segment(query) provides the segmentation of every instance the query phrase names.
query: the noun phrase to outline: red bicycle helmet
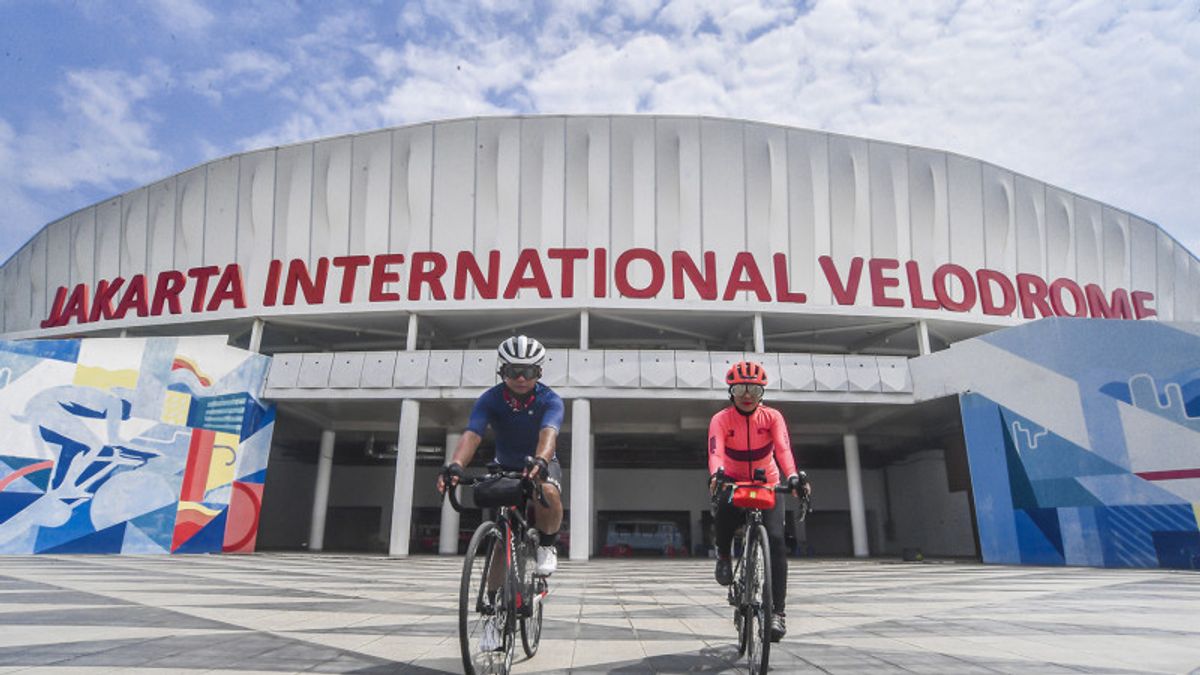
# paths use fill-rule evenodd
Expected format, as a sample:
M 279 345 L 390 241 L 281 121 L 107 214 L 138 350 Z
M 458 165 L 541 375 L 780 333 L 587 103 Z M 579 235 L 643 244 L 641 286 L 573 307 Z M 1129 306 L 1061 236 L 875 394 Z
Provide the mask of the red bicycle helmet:
M 726 375 L 726 383 L 730 386 L 737 384 L 753 384 L 760 385 L 765 387 L 768 383 L 768 378 L 765 369 L 758 363 L 750 361 L 742 361 L 731 366 Z

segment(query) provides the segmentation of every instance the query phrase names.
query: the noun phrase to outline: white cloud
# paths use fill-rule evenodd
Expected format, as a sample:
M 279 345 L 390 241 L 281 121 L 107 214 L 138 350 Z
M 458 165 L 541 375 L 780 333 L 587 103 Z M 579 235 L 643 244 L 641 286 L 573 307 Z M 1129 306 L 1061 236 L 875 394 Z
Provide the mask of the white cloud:
M 270 54 L 255 50 L 242 50 L 228 54 L 223 58 L 220 66 L 203 70 L 188 77 L 189 81 L 198 92 L 216 102 L 220 102 L 223 96 L 248 92 L 263 92 L 275 85 L 291 71 L 291 65 Z
M 213 24 L 215 17 L 203 4 L 194 0 L 143 0 L 143 4 L 150 10 L 166 29 L 183 33 L 198 34 L 203 32 Z

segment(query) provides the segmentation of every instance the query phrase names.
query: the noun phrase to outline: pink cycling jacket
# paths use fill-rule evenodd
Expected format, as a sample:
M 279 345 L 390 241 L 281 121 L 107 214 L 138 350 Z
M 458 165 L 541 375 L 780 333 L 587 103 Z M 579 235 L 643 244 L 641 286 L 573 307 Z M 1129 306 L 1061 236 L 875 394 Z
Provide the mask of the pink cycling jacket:
M 713 416 L 710 422 L 708 460 L 710 474 L 715 474 L 719 468 L 724 468 L 725 475 L 734 480 L 751 480 L 755 469 L 764 468 L 768 483 L 777 483 L 784 477 L 797 473 L 785 420 L 779 411 L 761 404 L 753 413 L 746 415 L 739 412 L 735 406 L 730 405 Z

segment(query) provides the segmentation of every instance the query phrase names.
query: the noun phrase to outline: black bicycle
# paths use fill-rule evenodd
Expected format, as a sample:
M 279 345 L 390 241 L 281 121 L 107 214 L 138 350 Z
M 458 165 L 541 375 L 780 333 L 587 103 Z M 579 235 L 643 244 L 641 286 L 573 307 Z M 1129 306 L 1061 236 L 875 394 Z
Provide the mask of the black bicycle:
M 464 671 L 467 675 L 486 674 L 506 675 L 512 666 L 518 632 L 526 658 L 535 656 L 539 645 L 543 622 L 543 602 L 548 593 L 547 579 L 534 573 L 539 534 L 533 524 L 531 497 L 543 506 L 547 505 L 539 482 L 525 477 L 521 472 L 505 471 L 493 465 L 486 476 L 462 479 L 459 484 L 473 488 L 476 506 L 499 508 L 495 520 L 484 521 L 475 531 L 467 548 L 460 584 L 459 607 L 459 638 Z M 446 491 L 453 509 L 462 511 L 455 490 L 449 487 Z
M 727 499 L 735 506 L 745 509 L 745 523 L 740 536 L 731 543 L 735 552 L 741 543 L 741 556 L 736 559 L 732 582 L 728 588 L 728 601 L 734 608 L 734 622 L 738 637 L 738 655 L 746 657 L 749 672 L 753 675 L 767 673 L 770 649 L 770 624 L 773 611 L 773 603 L 769 540 L 763 520 L 763 511 L 774 508 L 777 493 L 790 493 L 790 487 L 786 485 L 771 485 L 766 483 L 765 470 L 756 469 L 753 481 L 734 481 L 725 477 L 723 470 L 719 470 L 716 477 L 720 487 L 715 499 Z M 799 520 L 803 520 L 809 510 L 807 497 L 802 496 Z

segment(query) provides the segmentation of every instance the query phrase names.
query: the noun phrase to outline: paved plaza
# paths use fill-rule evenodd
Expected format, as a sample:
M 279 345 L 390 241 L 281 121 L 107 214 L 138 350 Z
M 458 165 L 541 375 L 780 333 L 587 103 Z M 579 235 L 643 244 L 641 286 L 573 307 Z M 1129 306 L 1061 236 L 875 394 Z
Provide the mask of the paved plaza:
M 455 608 L 461 558 L 261 554 L 250 556 L 54 556 L 0 557 L 0 673 L 226 672 L 411 673 L 460 673 Z M 1200 574 L 1186 572 L 1003 567 L 974 564 L 795 560 L 791 568 L 788 636 L 771 651 L 774 672 L 1067 673 L 1185 673 L 1200 670 Z M 563 560 L 552 584 L 541 650 L 533 659 L 515 663 L 516 673 L 738 673 L 731 614 L 721 589 L 712 582 L 709 560 L 600 560 L 583 563 Z

